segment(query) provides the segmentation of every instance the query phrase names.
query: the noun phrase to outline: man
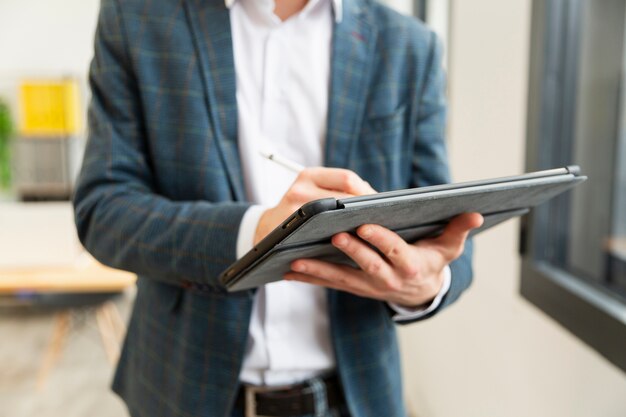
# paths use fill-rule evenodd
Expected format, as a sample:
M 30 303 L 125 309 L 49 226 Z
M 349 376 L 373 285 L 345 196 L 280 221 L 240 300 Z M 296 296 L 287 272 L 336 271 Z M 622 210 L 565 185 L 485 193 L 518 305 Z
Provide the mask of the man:
M 308 259 L 295 261 L 285 280 L 256 290 L 227 294 L 217 276 L 304 202 L 330 196 L 347 196 L 447 182 L 448 178 L 444 139 L 444 84 L 436 38 L 420 23 L 368 0 L 244 0 L 224 2 L 220 0 L 103 0 L 90 76 L 92 91 L 89 142 L 75 197 L 76 221 L 81 241 L 101 262 L 138 273 L 138 294 L 113 387 L 125 400 L 133 416 L 341 415 L 387 417 L 404 416 L 399 358 L 393 322 L 406 323 L 429 317 L 458 298 L 471 280 L 469 244 L 463 253 L 467 233 L 482 223 L 479 214 L 467 214 L 454 219 L 439 238 L 408 244 L 392 232 L 374 224 L 361 226 L 356 235 L 338 234 L 332 243 L 357 262 L 358 270 Z M 310 168 L 295 176 L 259 156 L 259 151 L 269 148 Z

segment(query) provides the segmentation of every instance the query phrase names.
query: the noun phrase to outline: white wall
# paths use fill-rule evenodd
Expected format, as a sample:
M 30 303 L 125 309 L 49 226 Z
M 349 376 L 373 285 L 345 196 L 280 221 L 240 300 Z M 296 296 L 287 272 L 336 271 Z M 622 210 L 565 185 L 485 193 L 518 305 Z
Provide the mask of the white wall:
M 15 104 L 19 80 L 23 77 L 52 76 L 63 76 L 67 75 L 79 77 L 84 82 L 86 76 L 89 62 L 93 53 L 93 37 L 99 4 L 99 0 L 0 0 L 0 97 L 8 100 L 11 104 Z
M 65 202 L 37 203 L 26 203 L 4 202 L 0 201 L 0 269 L 51 267 L 60 267 L 77 264 L 81 259 L 83 250 L 75 230 L 73 210 L 70 204 Z
M 519 296 L 519 259 L 517 252 L 518 223 L 507 223 L 476 238 L 475 283 L 458 303 L 435 319 L 401 329 L 407 399 L 417 416 L 440 417 L 460 416 L 465 417 L 623 417 L 626 413 L 626 376 Z M 523 173 L 530 13 L 530 0 L 474 0 L 453 2 L 452 14 L 450 70 L 451 116 L 449 128 L 451 159 L 455 181 Z
M 402 13 L 411 15 L 413 12 L 413 0 L 382 0 L 381 2 L 389 6 Z

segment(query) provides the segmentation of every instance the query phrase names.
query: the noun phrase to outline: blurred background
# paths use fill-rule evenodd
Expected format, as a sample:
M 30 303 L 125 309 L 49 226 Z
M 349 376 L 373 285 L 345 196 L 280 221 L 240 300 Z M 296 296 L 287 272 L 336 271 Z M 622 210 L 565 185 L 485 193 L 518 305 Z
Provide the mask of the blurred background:
M 508 175 L 578 163 L 590 180 L 576 190 L 534 211 L 531 216 L 502 225 L 476 238 L 475 283 L 457 304 L 435 319 L 400 329 L 406 396 L 412 416 L 514 416 L 623 417 L 626 413 L 626 97 L 625 92 L 626 0 L 540 0 L 398 0 L 386 2 L 403 13 L 416 15 L 436 30 L 445 45 L 449 101 L 448 141 L 454 181 L 461 181 Z M 23 417 L 126 416 L 124 404 L 108 390 L 134 294 L 134 275 L 100 266 L 82 249 L 76 238 L 69 199 L 84 148 L 88 97 L 87 77 L 99 0 L 1 0 L 0 9 L 0 341 L 0 416 Z

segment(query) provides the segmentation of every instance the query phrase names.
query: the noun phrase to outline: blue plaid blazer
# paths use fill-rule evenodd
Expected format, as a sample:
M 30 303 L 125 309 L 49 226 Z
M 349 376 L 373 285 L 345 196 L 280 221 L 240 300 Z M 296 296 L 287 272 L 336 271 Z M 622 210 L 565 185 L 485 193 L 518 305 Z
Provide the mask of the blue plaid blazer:
M 100 262 L 139 274 L 137 296 L 114 383 L 114 390 L 126 401 L 132 416 L 228 417 L 234 400 L 246 344 L 254 291 L 226 294 L 217 277 L 235 258 L 236 237 L 241 219 L 250 204 L 245 198 L 237 141 L 237 116 L 235 76 L 229 15 L 223 0 L 102 0 L 90 77 L 92 96 L 89 112 L 89 139 L 74 199 L 76 225 L 82 243 Z M 379 191 L 443 183 L 449 181 L 444 135 L 445 116 L 444 83 L 440 50 L 435 35 L 419 22 L 369 0 L 345 0 L 343 21 L 334 26 L 327 135 L 325 139 L 325 165 L 353 169 Z M 341 379 L 351 414 L 356 417 L 404 417 L 399 355 L 394 324 L 385 303 L 335 291 L 327 291 L 333 343 Z M 456 300 L 471 281 L 470 244 L 460 258 L 452 264 L 452 285 L 439 310 Z

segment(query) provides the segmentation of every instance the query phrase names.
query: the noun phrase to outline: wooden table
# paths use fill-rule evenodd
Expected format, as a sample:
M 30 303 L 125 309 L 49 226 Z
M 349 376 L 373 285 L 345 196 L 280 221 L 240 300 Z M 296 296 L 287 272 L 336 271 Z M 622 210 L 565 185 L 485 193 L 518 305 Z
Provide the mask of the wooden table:
M 26 292 L 51 293 L 87 293 L 120 292 L 134 285 L 136 278 L 135 274 L 110 268 L 93 260 L 87 262 L 65 267 L 0 269 L 0 294 L 17 294 Z
M 106 267 L 85 253 L 75 264 L 63 267 L 49 267 L 0 269 L 0 295 L 10 298 L 12 294 L 17 297 L 25 294 L 77 294 L 120 293 L 134 285 L 136 280 L 135 274 Z M 95 308 L 95 314 L 105 352 L 109 361 L 115 363 L 119 355 L 122 338 L 126 331 L 126 327 L 115 304 L 111 301 L 106 301 Z M 53 332 L 43 357 L 37 381 L 38 390 L 44 389 L 48 375 L 58 361 L 66 341 L 72 317 L 72 308 L 67 308 L 55 313 Z

